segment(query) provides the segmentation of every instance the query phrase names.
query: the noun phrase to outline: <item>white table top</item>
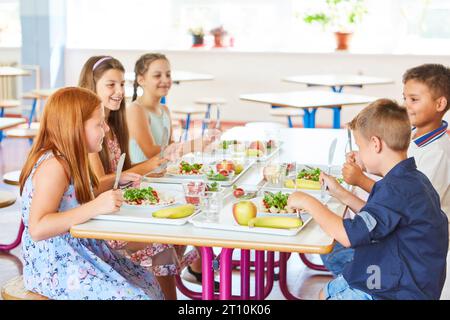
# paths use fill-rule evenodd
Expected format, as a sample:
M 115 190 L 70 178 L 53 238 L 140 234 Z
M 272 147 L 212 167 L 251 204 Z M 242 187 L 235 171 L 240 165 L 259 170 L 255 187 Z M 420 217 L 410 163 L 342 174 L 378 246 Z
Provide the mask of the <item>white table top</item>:
M 326 86 L 332 87 L 333 86 L 359 86 L 368 85 L 391 84 L 395 82 L 387 78 L 375 77 L 360 75 L 336 74 L 320 74 L 316 75 L 303 75 L 287 77 L 281 80 L 288 82 L 301 83 L 309 85 Z
M 4 130 L 26 122 L 26 120 L 22 118 L 11 118 L 1 117 L 0 120 L 0 130 Z
M 274 106 L 299 108 L 326 107 L 330 108 L 338 106 L 345 106 L 365 104 L 375 101 L 378 98 L 369 96 L 350 94 L 319 90 L 312 91 L 297 91 L 273 93 L 266 93 L 244 94 L 240 95 L 240 99 L 243 100 L 255 102 L 266 103 Z
M 185 82 L 192 81 L 200 81 L 213 80 L 214 78 L 215 77 L 209 74 L 204 74 L 186 71 L 177 70 L 173 70 L 171 73 L 172 81 L 175 83 Z M 133 83 L 135 79 L 135 73 L 133 72 L 126 72 L 125 75 L 125 81 Z
M 0 67 L 0 76 L 29 76 L 31 73 L 28 71 L 20 68 L 3 66 L 4 67 Z
M 327 253 L 332 249 L 333 239 L 323 232 L 319 226 L 313 220 L 295 236 L 282 236 L 210 229 L 198 228 L 190 224 L 179 226 L 96 220 L 91 220 L 85 223 L 72 227 L 70 231 L 72 236 L 90 238 L 145 242 L 156 242 L 173 244 L 203 246 L 237 248 L 276 251 L 314 253 Z M 342 164 L 344 160 L 344 153 L 347 136 L 346 130 L 340 129 L 281 129 L 278 134 L 283 141 L 283 145 L 280 158 L 284 161 L 296 160 L 301 163 L 327 164 L 329 142 L 338 137 L 338 142 L 333 163 Z M 258 164 L 248 171 L 242 179 L 239 184 L 256 184 L 261 180 L 263 164 Z M 344 212 L 344 206 L 336 204 L 336 210 L 341 216 Z

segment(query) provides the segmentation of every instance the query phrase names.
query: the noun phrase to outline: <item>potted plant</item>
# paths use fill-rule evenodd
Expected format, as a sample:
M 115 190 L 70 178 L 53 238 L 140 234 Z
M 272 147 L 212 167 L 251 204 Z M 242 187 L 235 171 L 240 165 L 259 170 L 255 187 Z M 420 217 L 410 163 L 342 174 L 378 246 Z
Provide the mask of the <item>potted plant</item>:
M 224 37 L 227 33 L 224 29 L 222 25 L 211 30 L 210 32 L 214 37 L 214 47 L 224 47 L 223 41 Z
M 193 43 L 192 47 L 200 47 L 204 45 L 204 31 L 202 27 L 197 27 L 193 28 L 190 28 L 189 31 L 193 38 Z
M 324 29 L 328 28 L 333 30 L 335 34 L 337 42 L 337 50 L 348 50 L 349 41 L 357 24 L 361 22 L 362 18 L 367 12 L 365 0 L 325 0 L 325 6 L 323 11 L 313 13 L 305 15 L 302 19 L 307 23 L 318 23 L 322 25 Z

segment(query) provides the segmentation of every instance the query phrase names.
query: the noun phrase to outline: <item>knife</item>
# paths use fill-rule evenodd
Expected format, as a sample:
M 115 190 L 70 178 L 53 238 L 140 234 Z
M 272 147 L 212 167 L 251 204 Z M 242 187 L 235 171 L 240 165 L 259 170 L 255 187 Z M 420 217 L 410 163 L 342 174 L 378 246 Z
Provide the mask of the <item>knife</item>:
M 333 160 L 337 142 L 337 138 L 335 138 L 331 143 L 329 148 L 328 161 L 327 174 L 330 175 L 331 171 L 332 162 Z M 328 188 L 325 184 L 321 186 L 321 199 L 324 200 L 325 198 L 325 192 Z
M 160 154 L 160 158 L 163 158 L 164 152 L 167 147 L 169 143 L 169 136 L 168 129 L 169 128 L 165 127 L 163 129 L 160 148 L 161 146 Z M 150 173 L 159 173 L 163 171 L 167 166 L 167 161 L 166 163 L 162 164 L 156 168 L 151 171 Z
M 126 153 L 122 153 L 122 155 L 121 155 L 117 165 L 115 181 L 113 188 L 115 191 L 118 187 L 119 182 L 123 167 L 126 155 Z
M 353 151 L 352 144 L 351 130 L 348 127 L 347 129 L 348 141 L 350 152 L 352 152 Z
M 334 155 L 336 147 L 337 142 L 337 138 L 335 138 L 332 142 L 329 148 L 328 163 L 328 175 L 330 174 L 331 170 L 332 162 L 334 158 Z

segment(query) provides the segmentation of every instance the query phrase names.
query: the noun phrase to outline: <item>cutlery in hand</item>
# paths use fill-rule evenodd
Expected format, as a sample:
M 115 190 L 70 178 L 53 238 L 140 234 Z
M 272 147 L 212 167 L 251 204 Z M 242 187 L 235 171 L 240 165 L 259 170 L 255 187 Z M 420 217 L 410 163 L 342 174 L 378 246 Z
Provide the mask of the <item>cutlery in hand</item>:
M 115 190 L 118 188 L 119 182 L 123 167 L 125 159 L 126 153 L 122 153 L 122 154 L 119 159 L 117 166 L 116 173 L 115 182 L 113 188 Z

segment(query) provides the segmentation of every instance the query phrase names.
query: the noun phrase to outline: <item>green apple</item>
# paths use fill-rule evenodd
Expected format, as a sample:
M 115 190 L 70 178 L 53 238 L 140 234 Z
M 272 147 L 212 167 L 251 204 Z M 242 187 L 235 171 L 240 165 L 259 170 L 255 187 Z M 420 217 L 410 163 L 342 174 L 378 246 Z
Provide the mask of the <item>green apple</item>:
M 233 214 L 234 218 L 239 225 L 241 225 L 248 226 L 248 222 L 252 219 L 256 217 L 257 213 L 257 208 L 255 204 L 251 201 L 242 201 L 235 203 L 233 206 Z

